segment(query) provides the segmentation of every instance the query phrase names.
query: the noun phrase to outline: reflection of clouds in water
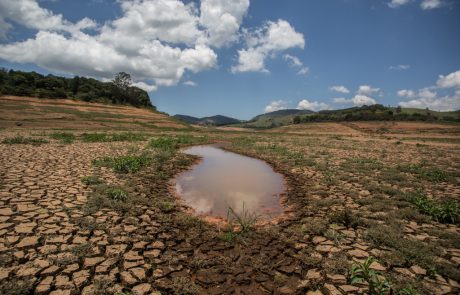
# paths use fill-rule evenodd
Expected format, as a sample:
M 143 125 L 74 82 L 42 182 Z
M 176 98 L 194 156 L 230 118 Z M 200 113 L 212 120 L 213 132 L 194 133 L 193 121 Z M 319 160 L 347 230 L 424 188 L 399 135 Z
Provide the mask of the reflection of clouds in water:
M 185 175 L 182 179 L 185 181 L 190 181 L 194 180 L 195 177 L 191 175 L 187 175 L 186 177 Z
M 202 156 L 203 160 L 190 171 L 178 176 L 176 184 L 176 192 L 183 198 L 187 205 L 191 206 L 200 214 L 209 214 L 226 218 L 229 205 L 239 214 L 243 211 L 243 204 L 246 211 L 252 213 L 280 212 L 279 200 L 277 195 L 283 191 L 283 180 L 280 174 L 275 173 L 269 165 L 259 160 L 223 151 L 210 145 L 190 148 L 186 153 Z
M 212 200 L 204 198 L 200 198 L 194 200 L 192 205 L 191 206 L 195 209 L 197 213 L 202 214 L 211 213 L 212 210 L 214 206 L 214 202 Z
M 259 204 L 260 195 L 258 195 L 254 193 L 249 193 L 234 191 L 229 191 L 225 194 L 227 195 L 227 199 L 228 205 L 232 207 L 237 213 L 242 213 L 243 211 L 243 207 L 244 205 L 244 209 L 252 213 L 253 212 L 258 210 Z

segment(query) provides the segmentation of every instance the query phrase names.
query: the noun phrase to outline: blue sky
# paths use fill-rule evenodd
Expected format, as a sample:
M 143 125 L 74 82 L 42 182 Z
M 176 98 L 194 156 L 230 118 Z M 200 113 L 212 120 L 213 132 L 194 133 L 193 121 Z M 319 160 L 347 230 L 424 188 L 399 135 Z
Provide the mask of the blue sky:
M 10 68 L 67 75 L 84 75 L 106 80 L 119 70 L 131 73 L 138 86 L 148 90 L 153 103 L 162 111 L 197 116 L 221 114 L 246 120 L 260 113 L 286 108 L 332 109 L 376 103 L 443 110 L 460 110 L 460 2 L 453 0 L 235 0 L 210 0 L 192 1 L 170 0 L 90 0 L 82 1 L 60 0 L 49 1 L 23 0 L 0 0 L 0 66 Z

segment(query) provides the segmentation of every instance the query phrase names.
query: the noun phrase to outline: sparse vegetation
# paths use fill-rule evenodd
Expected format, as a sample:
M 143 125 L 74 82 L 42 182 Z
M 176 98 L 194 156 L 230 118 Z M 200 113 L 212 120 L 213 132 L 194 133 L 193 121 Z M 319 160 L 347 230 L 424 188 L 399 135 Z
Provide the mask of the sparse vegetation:
M 76 137 L 73 133 L 63 132 L 56 132 L 58 133 L 54 133 L 50 134 L 50 138 L 57 140 L 61 143 L 64 144 L 70 144 L 74 142 L 76 138 Z
M 6 138 L 2 140 L 2 143 L 5 144 L 11 144 L 9 145 L 16 144 L 22 144 L 39 145 L 47 143 L 49 143 L 50 142 L 42 138 L 28 137 L 26 137 L 18 135 L 18 136 Z

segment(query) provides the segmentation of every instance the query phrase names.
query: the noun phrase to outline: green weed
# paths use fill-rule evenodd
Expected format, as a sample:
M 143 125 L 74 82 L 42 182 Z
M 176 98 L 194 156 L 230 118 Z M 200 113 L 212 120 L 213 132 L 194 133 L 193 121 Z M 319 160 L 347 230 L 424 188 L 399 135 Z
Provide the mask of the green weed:
M 1 142 L 4 144 L 24 144 L 39 145 L 47 143 L 50 141 L 40 138 L 24 137 L 18 135 L 18 136 L 7 138 L 6 138 Z
M 58 133 L 53 133 L 48 136 L 53 139 L 58 140 L 63 144 L 70 144 L 74 142 L 76 138 L 76 137 L 74 134 L 65 132 L 56 132 Z
M 367 260 L 361 263 L 359 262 L 354 262 L 351 271 L 349 281 L 352 285 L 357 283 L 361 284 L 365 283 L 368 284 L 368 295 L 382 295 L 387 293 L 391 288 L 390 284 L 387 279 L 378 272 L 372 269 L 371 266 L 375 260 L 373 257 L 369 257 Z

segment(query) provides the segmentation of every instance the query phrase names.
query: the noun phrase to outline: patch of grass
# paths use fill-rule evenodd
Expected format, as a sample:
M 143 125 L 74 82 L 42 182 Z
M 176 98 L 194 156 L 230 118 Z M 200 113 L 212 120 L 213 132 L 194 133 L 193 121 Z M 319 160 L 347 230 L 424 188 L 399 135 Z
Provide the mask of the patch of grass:
M 162 202 L 160 205 L 160 209 L 165 213 L 169 213 L 175 210 L 176 206 L 175 202 L 167 201 L 166 202 Z
M 240 237 L 239 233 L 237 233 L 232 230 L 228 230 L 221 233 L 218 237 L 220 239 L 225 242 L 226 242 L 230 244 L 234 244 Z
M 301 231 L 306 234 L 315 235 L 323 235 L 328 229 L 329 224 L 326 220 L 317 218 L 308 218 L 302 221 Z
M 408 200 L 422 213 L 427 215 L 431 217 L 438 222 L 445 223 L 460 224 L 460 204 L 459 200 L 449 199 L 437 201 L 429 198 L 425 195 L 419 191 L 412 193 L 408 194 Z
M 73 133 L 63 132 L 57 132 L 49 135 L 49 137 L 53 139 L 58 140 L 63 144 L 70 144 L 74 142 L 76 138 L 76 137 Z
M 433 182 L 443 182 L 448 180 L 450 175 L 446 172 L 438 169 L 437 168 L 425 167 L 425 163 L 421 163 L 417 164 L 402 164 L 397 166 L 397 169 L 402 172 L 410 173 L 416 175 L 418 178 L 427 180 Z
M 151 139 L 149 143 L 150 147 L 159 149 L 164 150 L 173 150 L 177 149 L 182 146 L 186 146 L 190 145 L 201 144 L 208 142 L 208 137 L 204 136 L 180 135 L 176 136 L 165 136 Z
M 170 287 L 172 290 L 172 294 L 191 295 L 198 294 L 199 292 L 198 286 L 189 278 L 187 277 L 175 277 L 174 279 L 173 277 Z
M 103 183 L 103 181 L 96 176 L 91 175 L 89 176 L 85 176 L 81 178 L 81 182 L 86 185 L 97 185 Z
M 6 138 L 1 142 L 4 144 L 22 144 L 39 145 L 47 143 L 49 143 L 49 141 L 45 139 L 41 138 L 26 137 L 20 136 L 18 134 L 18 136 L 7 138 Z
M 388 247 L 394 250 L 393 251 L 391 261 L 387 259 L 387 262 L 396 261 L 402 266 L 408 267 L 412 265 L 417 264 L 427 269 L 434 267 L 434 258 L 439 252 L 437 247 L 414 239 L 404 237 L 401 229 L 395 226 L 381 225 L 376 224 L 367 231 L 365 238 L 376 246 L 379 247 Z
M 258 221 L 259 217 L 258 215 L 252 212 L 251 212 L 246 208 L 244 202 L 243 204 L 241 213 L 236 212 L 232 207 L 229 207 L 227 213 L 227 219 L 229 223 L 233 226 L 236 225 L 239 229 L 241 233 L 245 233 L 253 230 L 257 221 Z
M 333 223 L 341 224 L 348 228 L 352 228 L 356 229 L 359 226 L 364 226 L 365 224 L 360 216 L 356 213 L 349 209 L 346 209 L 346 210 L 335 212 L 329 215 L 329 220 Z
M 29 279 L 25 280 L 14 278 L 12 278 L 8 280 L 2 280 L 2 282 L 0 282 L 0 294 L 7 295 L 17 295 L 32 294 L 33 287 L 35 280 L 36 279 Z
M 114 169 L 118 173 L 133 173 L 138 171 L 142 168 L 148 165 L 152 162 L 152 158 L 148 154 L 144 153 L 140 155 L 128 155 L 117 157 L 106 157 L 100 158 L 93 160 L 93 165 L 97 166 L 108 167 Z
M 108 142 L 127 141 L 131 142 L 138 141 L 143 141 L 147 139 L 147 137 L 145 134 L 139 133 L 123 132 L 125 133 L 111 133 L 113 134 L 105 133 L 85 133 L 81 135 L 81 137 L 82 141 L 87 142 Z
M 128 198 L 128 194 L 125 190 L 118 187 L 109 187 L 106 192 L 108 197 L 112 200 L 119 202 L 125 202 Z

